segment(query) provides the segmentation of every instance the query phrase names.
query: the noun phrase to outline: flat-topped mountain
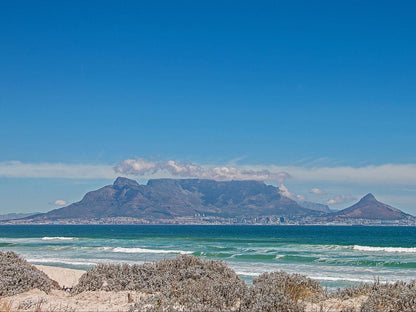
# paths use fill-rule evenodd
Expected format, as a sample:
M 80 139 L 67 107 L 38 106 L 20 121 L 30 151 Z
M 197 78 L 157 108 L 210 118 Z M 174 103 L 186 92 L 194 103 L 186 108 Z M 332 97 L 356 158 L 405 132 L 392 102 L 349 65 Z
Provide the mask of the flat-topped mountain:
M 257 181 L 218 181 L 203 179 L 150 179 L 146 185 L 141 185 L 130 179 L 118 177 L 113 184 L 87 193 L 82 200 L 65 207 L 17 220 L 16 223 L 68 222 L 73 223 L 87 223 L 91 221 L 107 223 L 116 222 L 165 223 L 185 222 L 185 218 L 191 222 L 220 222 L 227 223 L 231 222 L 257 224 L 279 224 L 288 220 L 293 224 L 324 224 L 328 222 L 355 224 L 387 223 L 410 224 L 416 225 L 416 218 L 397 209 L 376 200 L 372 194 L 365 195 L 360 201 L 348 208 L 334 213 L 325 205 L 315 203 L 303 202 L 299 203 L 282 195 L 280 188 Z
M 403 219 L 414 218 L 414 217 L 410 215 L 405 213 L 398 209 L 383 203 L 377 201 L 373 194 L 369 193 L 360 200 L 360 201 L 353 205 L 336 213 L 332 214 L 335 219 L 367 219 L 390 220 L 399 220 Z
M 127 217 L 149 219 L 171 219 L 177 217 L 183 217 L 199 215 L 224 217 L 255 216 L 266 216 L 275 215 L 287 217 L 292 216 L 317 216 L 323 213 L 302 207 L 294 201 L 280 194 L 279 188 L 257 181 L 219 181 L 200 179 L 157 179 L 149 180 L 147 185 L 141 185 L 130 179 L 119 177 L 114 183 L 97 190 L 87 193 L 82 200 L 71 205 L 42 214 L 31 217 L 32 220 L 85 219 L 100 218 Z

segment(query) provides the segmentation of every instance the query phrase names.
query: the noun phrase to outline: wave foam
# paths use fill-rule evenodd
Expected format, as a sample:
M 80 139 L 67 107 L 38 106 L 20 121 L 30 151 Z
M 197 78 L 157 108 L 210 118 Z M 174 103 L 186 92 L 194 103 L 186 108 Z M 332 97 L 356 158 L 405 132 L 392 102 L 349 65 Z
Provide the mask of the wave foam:
M 79 261 L 75 261 L 68 259 L 63 259 L 53 258 L 45 259 L 27 258 L 29 259 L 25 259 L 30 263 L 42 263 L 46 264 L 50 263 L 57 263 L 69 265 L 74 265 L 93 266 L 99 264 L 95 262 Z
M 146 253 L 165 254 L 169 254 L 173 253 L 178 254 L 190 254 L 194 253 L 192 251 L 172 250 L 158 250 L 154 249 L 138 248 L 129 248 L 117 247 L 112 250 L 113 252 L 124 253 Z
M 353 278 L 338 277 L 322 276 L 307 276 L 310 278 L 314 280 L 329 281 L 343 281 L 354 282 L 358 282 L 367 283 L 374 282 L 374 280 L 367 279 Z
M 262 273 L 248 272 L 236 271 L 235 273 L 238 275 L 246 276 L 250 276 L 255 277 L 259 276 Z
M 77 238 L 71 237 L 43 237 L 42 240 L 74 240 Z
M 361 251 L 380 252 L 382 251 L 386 252 L 395 253 L 416 253 L 416 248 L 414 247 L 408 247 L 410 248 L 402 247 L 376 247 L 366 246 L 354 245 L 353 249 L 356 250 Z

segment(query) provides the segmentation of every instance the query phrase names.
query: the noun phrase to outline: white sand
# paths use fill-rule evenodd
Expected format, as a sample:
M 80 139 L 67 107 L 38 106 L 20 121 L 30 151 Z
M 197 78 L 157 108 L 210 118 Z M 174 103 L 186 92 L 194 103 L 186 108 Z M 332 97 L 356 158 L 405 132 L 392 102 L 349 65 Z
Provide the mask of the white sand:
M 80 270 L 64 268 L 48 266 L 40 265 L 35 265 L 36 268 L 42 271 L 51 278 L 51 279 L 56 281 L 62 287 L 71 287 L 75 286 L 78 282 L 78 281 L 82 274 L 86 273 L 85 272 L 84 270 Z
M 322 311 L 327 312 L 338 312 L 348 308 L 352 308 L 356 311 L 360 311 L 360 307 L 363 302 L 367 299 L 367 296 L 360 296 L 344 300 L 334 298 L 322 301 L 318 303 L 306 303 L 305 312 L 318 312 Z
M 14 296 L 3 298 L 2 302 L 7 301 L 11 303 L 11 311 L 71 311 L 84 312 L 119 311 L 128 311 L 133 302 L 139 302 L 145 298 L 144 294 L 137 292 L 119 291 L 121 292 L 90 291 L 84 292 L 76 295 L 72 295 L 68 292 L 60 290 L 53 290 L 48 294 L 36 289 L 34 289 Z

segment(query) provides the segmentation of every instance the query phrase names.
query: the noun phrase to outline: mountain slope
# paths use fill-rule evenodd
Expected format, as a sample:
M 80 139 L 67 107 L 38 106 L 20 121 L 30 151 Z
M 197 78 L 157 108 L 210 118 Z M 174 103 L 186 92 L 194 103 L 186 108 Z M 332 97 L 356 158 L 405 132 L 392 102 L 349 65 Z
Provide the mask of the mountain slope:
M 226 217 L 249 216 L 265 216 L 270 215 L 287 216 L 316 216 L 322 213 L 301 207 L 295 201 L 280 195 L 278 188 L 258 181 L 232 181 L 220 182 L 212 180 L 196 179 L 159 179 L 149 180 L 147 185 L 139 185 L 136 181 L 120 177 L 115 180 L 114 185 L 109 185 L 95 191 L 87 193 L 81 201 L 62 208 L 53 210 L 45 214 L 37 215 L 30 218 L 36 220 L 81 219 L 124 217 L 151 219 L 169 219 L 180 217 L 200 215 Z
M 332 214 L 334 218 L 343 219 L 349 218 L 354 219 L 368 219 L 391 220 L 397 220 L 411 218 L 415 218 L 410 215 L 405 213 L 398 209 L 380 202 L 370 193 L 369 193 L 360 200 L 360 201 L 353 205 L 336 213 Z
M 31 213 L 11 213 L 0 215 L 0 219 L 1 221 L 8 220 L 12 220 L 24 218 L 35 215 L 39 214 L 39 212 L 33 212 Z
M 297 201 L 298 204 L 302 207 L 309 209 L 323 212 L 328 213 L 332 212 L 328 205 L 318 203 L 307 201 Z

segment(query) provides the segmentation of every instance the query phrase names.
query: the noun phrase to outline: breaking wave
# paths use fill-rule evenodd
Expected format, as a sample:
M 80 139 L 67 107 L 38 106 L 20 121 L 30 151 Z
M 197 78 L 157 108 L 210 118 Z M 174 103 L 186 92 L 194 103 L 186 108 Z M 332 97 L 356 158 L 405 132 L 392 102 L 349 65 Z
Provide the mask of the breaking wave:
M 378 247 L 366 246 L 354 245 L 353 249 L 356 250 L 361 251 L 380 252 L 399 253 L 416 253 L 416 247 Z
M 28 258 L 27 261 L 34 264 L 40 264 L 38 263 L 49 264 L 61 264 L 79 266 L 93 266 L 98 264 L 98 262 L 94 262 L 84 261 L 80 260 L 76 261 L 72 259 L 68 259 L 50 258 L 44 258 L 40 259 L 34 258 Z
M 112 251 L 118 253 L 145 253 L 164 254 L 190 254 L 194 253 L 192 251 L 174 250 L 165 250 L 161 249 L 159 250 L 155 249 L 137 248 L 131 248 L 117 247 L 112 250 Z
M 73 237 L 44 237 L 41 239 L 45 241 L 52 240 L 74 240 L 77 238 Z

